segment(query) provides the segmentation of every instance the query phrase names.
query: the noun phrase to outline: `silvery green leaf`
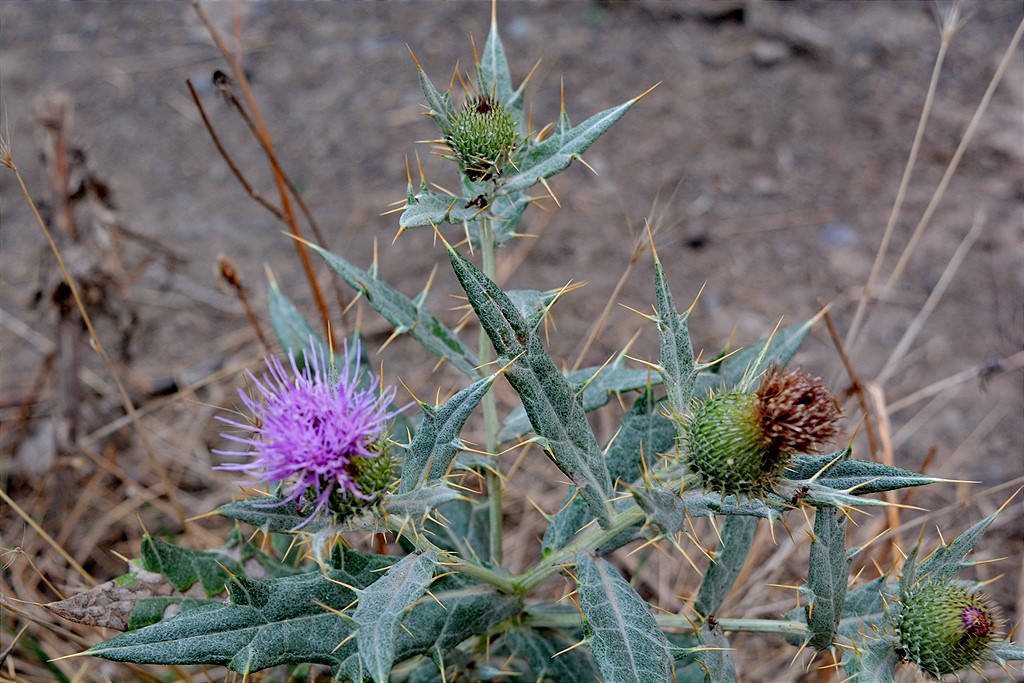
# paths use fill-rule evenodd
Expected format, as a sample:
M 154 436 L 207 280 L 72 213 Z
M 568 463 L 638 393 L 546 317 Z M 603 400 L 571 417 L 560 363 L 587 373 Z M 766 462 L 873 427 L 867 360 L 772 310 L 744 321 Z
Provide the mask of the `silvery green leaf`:
M 649 370 L 623 367 L 616 362 L 604 367 L 589 367 L 567 373 L 566 378 L 573 385 L 584 385 L 582 398 L 584 409 L 588 412 L 595 410 L 607 404 L 612 395 L 639 390 L 663 383 L 660 375 Z M 524 408 L 514 409 L 505 419 L 498 437 L 500 441 L 506 442 L 528 433 L 532 429 Z
M 900 663 L 900 658 L 896 651 L 897 642 L 895 638 L 888 633 L 871 640 L 857 651 L 844 654 L 844 661 L 846 673 L 850 680 L 859 683 L 894 683 L 895 675 Z
M 645 391 L 635 402 L 623 419 L 618 432 L 606 448 L 606 462 L 613 481 L 630 482 L 639 478 L 642 456 L 650 463 L 661 453 L 671 449 L 674 445 L 676 437 L 674 426 L 660 413 L 652 395 Z M 563 547 L 592 517 L 587 513 L 586 504 L 575 495 L 575 489 L 568 493 L 562 506 L 550 521 L 544 535 L 543 548 L 544 553 Z
M 595 681 L 599 679 L 600 673 L 590 651 L 585 647 L 572 648 L 576 640 L 559 631 L 548 629 L 537 629 L 521 626 L 513 626 L 497 641 L 490 648 L 492 658 L 506 662 L 505 667 L 518 672 L 516 680 L 529 681 Z
M 400 492 L 405 493 L 431 482 L 443 479 L 447 474 L 457 454 L 465 447 L 460 436 L 463 427 L 477 405 L 492 385 L 496 375 L 491 375 L 480 379 L 458 392 L 442 405 L 435 408 L 421 402 L 423 416 L 415 435 L 408 447 L 401 471 Z
M 422 487 L 414 490 L 385 497 L 382 506 L 386 514 L 398 517 L 410 516 L 417 517 L 448 502 L 458 499 L 461 494 L 446 486 L 437 485 Z
M 987 660 L 996 662 L 1000 664 L 1016 661 L 1024 661 L 1024 646 L 1014 644 L 1008 640 L 1003 640 L 991 644 L 985 656 Z
M 783 518 L 779 509 L 760 500 L 738 502 L 733 495 L 723 501 L 720 494 L 693 490 L 686 491 L 680 496 L 668 491 L 656 490 L 635 489 L 632 493 L 638 504 L 663 533 L 671 535 L 684 531 L 687 518 L 702 517 L 717 515 L 743 515 L 767 519 L 773 521 Z
M 840 621 L 837 630 L 837 634 L 859 642 L 865 640 L 874 630 L 883 626 L 887 618 L 886 600 L 891 600 L 895 596 L 896 590 L 894 586 L 889 586 L 886 581 L 887 577 L 883 575 L 867 583 L 849 591 L 846 596 Z
M 819 507 L 816 511 L 812 542 L 810 548 L 807 588 L 809 598 L 806 608 L 806 622 L 811 635 L 809 644 L 816 649 L 823 650 L 831 645 L 842 613 L 847 591 L 849 564 L 845 547 L 847 517 L 836 509 L 829 507 Z
M 660 354 L 659 371 L 663 378 L 666 390 L 668 404 L 673 414 L 684 415 L 688 413 L 693 395 L 696 375 L 696 363 L 688 329 L 688 311 L 681 314 L 677 311 L 665 272 L 655 251 L 654 256 L 654 266 L 657 318 L 656 319 L 660 341 Z
M 269 284 L 268 307 L 271 323 L 280 344 L 286 355 L 293 354 L 297 362 L 309 353 L 311 340 L 316 345 L 318 354 L 322 354 L 327 347 L 324 341 L 293 303 L 280 289 L 276 281 L 271 279 Z
M 577 126 L 573 127 L 566 125 L 568 120 L 563 109 L 560 122 L 550 136 L 540 142 L 529 141 L 523 152 L 514 158 L 518 170 L 515 174 L 505 179 L 499 189 L 499 193 L 509 193 L 525 190 L 566 169 L 574 159 L 579 158 L 597 139 L 626 113 L 640 98 L 634 98 L 620 105 L 610 108 L 592 116 Z
M 739 683 L 731 647 L 720 627 L 705 621 L 698 634 L 698 638 L 701 648 L 697 655 L 698 659 L 702 662 L 705 668 L 705 683 Z
M 227 503 L 217 508 L 216 512 L 222 516 L 244 522 L 265 532 L 292 532 L 301 526 L 303 531 L 315 532 L 330 525 L 330 521 L 326 518 L 307 522 L 307 518 L 296 507 L 295 503 L 276 496 L 260 496 Z
M 420 85 L 430 109 L 428 113 L 440 130 L 443 136 L 447 136 L 450 130 L 451 122 L 456 113 L 452 104 L 450 92 L 442 93 L 436 89 L 432 82 L 414 57 L 416 63 Z
M 312 249 L 322 256 L 329 266 L 345 280 L 347 284 L 365 297 L 368 304 L 389 321 L 398 333 L 407 333 L 427 349 L 439 357 L 447 360 L 471 378 L 476 379 L 481 375 L 476 368 L 479 362 L 474 353 L 459 339 L 457 335 L 435 317 L 425 306 L 424 298 L 419 296 L 415 302 L 399 292 L 374 274 L 358 268 L 343 258 L 312 244 Z
M 490 539 L 488 510 L 485 504 L 461 499 L 441 505 L 423 527 L 424 534 L 436 546 L 477 562 L 486 564 L 490 561 L 489 540 Z
M 492 14 L 489 35 L 477 66 L 479 93 L 492 94 L 515 116 L 520 134 L 525 136 L 524 105 L 523 96 L 525 83 L 517 90 L 513 90 L 511 74 L 503 45 L 499 35 L 496 17 Z
M 452 247 L 446 246 L 453 268 L 483 328 L 495 349 L 506 378 L 519 395 L 537 435 L 537 441 L 552 460 L 580 488 L 580 494 L 587 502 L 596 518 L 605 526 L 610 520 L 608 500 L 611 496 L 611 481 L 595 436 L 584 411 L 580 394 L 568 382 L 549 357 L 535 328 L 531 328 L 502 290 L 495 283 Z
M 841 491 L 847 491 L 857 496 L 935 483 L 943 480 L 883 464 L 850 457 L 851 449 L 847 448 L 827 455 L 796 455 L 783 474 L 784 478 L 797 483 L 814 478 L 818 485 Z
M 785 367 L 802 344 L 814 323 L 813 319 L 801 324 L 780 329 L 770 340 L 766 339 L 757 342 L 716 364 L 711 366 L 712 374 L 707 375 L 709 381 L 714 380 L 709 388 L 718 389 L 730 389 L 738 387 L 745 377 L 751 377 L 772 366 Z M 761 363 L 753 367 L 761 353 L 765 353 Z M 766 352 L 764 344 L 768 344 Z
M 433 578 L 437 556 L 432 552 L 421 555 L 409 555 L 390 567 L 384 575 L 365 589 L 360 596 L 353 618 L 358 625 L 356 639 L 361 659 L 376 683 L 386 683 L 389 679 L 395 656 L 395 642 L 399 626 L 406 613 L 421 597 Z
M 934 581 L 949 581 L 960 571 L 970 565 L 965 560 L 985 531 L 998 516 L 998 511 L 969 528 L 950 542 L 940 547 L 927 558 L 921 561 L 913 575 L 916 580 L 923 578 Z
M 404 229 L 442 224 L 446 222 L 459 225 L 473 221 L 482 214 L 482 209 L 473 203 L 474 197 L 461 197 L 422 187 L 419 192 L 407 198 L 407 204 L 399 220 L 399 226 Z
M 731 591 L 735 581 L 745 565 L 756 531 L 759 519 L 755 517 L 733 515 L 726 518 L 721 534 L 721 544 L 715 552 L 702 581 L 698 594 L 693 607 L 696 612 L 705 617 L 716 614 Z
M 640 683 L 671 680 L 673 661 L 670 645 L 649 611 L 647 604 L 607 561 L 600 558 L 594 559 L 588 553 L 582 552 L 576 556 L 576 566 L 580 606 L 589 635 L 588 643 L 604 679 L 618 683 L 633 681 Z

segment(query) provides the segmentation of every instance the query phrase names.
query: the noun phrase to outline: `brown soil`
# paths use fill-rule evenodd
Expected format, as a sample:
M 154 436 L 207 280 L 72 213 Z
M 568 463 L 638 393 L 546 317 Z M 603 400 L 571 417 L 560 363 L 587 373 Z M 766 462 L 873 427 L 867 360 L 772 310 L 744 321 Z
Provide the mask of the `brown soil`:
M 738 347 L 815 314 L 824 300 L 844 335 L 873 263 L 906 163 L 940 42 L 930 3 L 838 3 L 803 0 L 791 3 L 551 2 L 500 4 L 499 19 L 515 79 L 542 59 L 528 92 L 536 128 L 558 116 L 560 80 L 574 122 L 661 84 L 585 155 L 597 178 L 578 163 L 551 184 L 561 206 L 548 199 L 529 211 L 520 229 L 542 238 L 517 240 L 498 256 L 505 286 L 543 290 L 586 281 L 558 304 L 549 337 L 552 356 L 570 366 L 623 272 L 648 217 L 680 307 L 705 288 L 690 324 L 696 346 L 712 357 L 731 336 Z M 0 78 L 7 135 L 33 196 L 59 215 L 48 189 L 53 173 L 37 159 L 46 142 L 32 109 L 42 97 L 61 90 L 75 109 L 71 141 L 114 195 L 112 209 L 93 195 L 86 246 L 65 251 L 73 266 L 96 275 L 92 291 L 102 341 L 117 361 L 157 458 L 169 471 L 186 516 L 201 515 L 237 493 L 230 477 L 212 472 L 220 408 L 233 406 L 242 366 L 256 366 L 262 353 L 240 305 L 215 274 L 218 253 L 232 258 L 267 329 L 264 265 L 314 320 L 315 310 L 292 243 L 277 220 L 244 193 L 211 143 L 184 84 L 192 78 L 228 150 L 262 195 L 275 197 L 265 160 L 240 120 L 214 92 L 209 75 L 225 65 L 188 3 L 58 4 L 0 3 Z M 898 535 L 906 550 L 923 524 L 929 548 L 991 512 L 1017 489 L 1022 476 L 1024 305 L 1024 61 L 1019 47 L 901 280 L 881 296 L 850 359 L 861 380 L 871 384 L 926 301 L 980 211 L 982 231 L 894 374 L 876 387 L 889 423 L 895 465 L 978 484 L 939 484 L 913 493 L 908 503 L 937 511 Z M 243 61 L 281 160 L 326 232 L 326 246 L 365 268 L 378 248 L 381 275 L 412 296 L 439 266 L 431 292 L 434 312 L 454 326 L 460 317 L 457 285 L 433 236 L 423 229 L 395 237 L 397 215 L 380 215 L 406 193 L 405 159 L 419 153 L 429 180 L 454 187 L 452 171 L 417 140 L 433 139 L 407 44 L 439 87 L 472 60 L 469 35 L 481 46 L 487 35 L 487 4 L 427 3 L 245 4 Z M 63 361 L 49 362 L 62 326 L 51 297 L 60 278 L 11 172 L 0 172 L 0 469 L 9 495 L 100 582 L 125 571 L 115 553 L 137 555 L 141 520 L 151 530 L 179 531 L 173 515 L 147 497 L 161 486 L 100 358 L 82 346 L 76 429 L 81 447 L 56 455 L 53 417 L 62 409 Z M 950 45 L 917 165 L 881 276 L 883 284 L 906 246 L 1023 16 L 1019 1 L 978 3 Z M 6 505 L 2 506 L 3 599 L 53 600 L 29 560 L 62 592 L 75 593 L 86 584 Z M 529 500 L 551 512 L 564 494 L 561 476 L 534 450 L 510 481 L 505 547 L 513 571 L 533 560 L 542 522 Z M 793 538 L 760 544 L 759 569 L 726 605 L 723 615 L 772 617 L 792 606 L 792 593 L 766 584 L 800 582 L 807 550 L 801 522 L 793 523 Z M 1017 499 L 978 546 L 977 559 L 1010 558 L 975 570 L 978 578 L 1004 577 L 990 588 L 1014 624 L 1021 618 L 1024 505 Z M 377 357 L 390 381 L 400 378 L 423 400 L 459 389 L 459 373 L 431 367 L 412 341 L 399 338 Z M 629 355 L 655 359 L 658 339 L 650 323 L 617 305 L 584 363 L 598 366 L 641 331 Z M 751 639 L 738 652 L 745 680 L 797 680 L 802 670 L 774 640 Z M 842 391 L 851 385 L 824 324 L 818 324 L 797 361 Z M 641 584 L 668 610 L 696 585 L 677 559 L 645 568 Z M 616 303 L 647 312 L 653 301 L 650 256 L 645 253 L 630 272 Z M 83 629 L 58 641 L 39 623 L 29 627 L 51 658 L 80 650 L 103 636 Z M 851 398 L 846 426 L 860 457 L 873 457 L 855 403 Z M 186 541 L 198 547 L 215 543 L 216 520 L 190 524 Z M 38 660 L 19 646 L 9 661 L 19 675 L 42 672 Z M 375 347 L 391 332 L 368 308 L 361 321 Z M 155 395 L 171 376 L 180 387 L 203 378 L 204 387 L 163 398 Z M 4 643 L 28 621 L 10 612 L 3 617 Z M 594 423 L 607 439 L 620 414 L 615 406 Z M 209 6 L 220 26 L 230 30 L 230 3 Z M 861 543 L 881 529 L 878 514 L 857 533 Z M 47 624 L 59 623 L 40 609 L 17 606 Z M 619 559 L 623 571 L 637 569 L 635 557 Z M 500 386 L 498 399 L 511 406 L 510 389 Z M 70 677 L 83 663 L 58 663 Z M 89 663 L 115 678 L 131 674 Z M 901 523 L 924 514 L 901 510 Z

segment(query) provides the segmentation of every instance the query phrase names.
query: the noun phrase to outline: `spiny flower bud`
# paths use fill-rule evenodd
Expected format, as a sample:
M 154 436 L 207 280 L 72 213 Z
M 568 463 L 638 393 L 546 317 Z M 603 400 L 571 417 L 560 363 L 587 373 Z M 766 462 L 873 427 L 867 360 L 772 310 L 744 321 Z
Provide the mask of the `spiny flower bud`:
M 447 142 L 467 177 L 476 182 L 489 180 L 500 173 L 509 160 L 517 143 L 517 133 L 514 117 L 502 103 L 489 96 L 480 96 L 468 99 L 462 110 L 452 120 Z
M 754 393 L 732 392 L 714 395 L 696 409 L 687 426 L 688 461 L 691 469 L 699 475 L 705 488 L 718 491 L 725 495 L 736 494 L 757 495 L 771 490 L 775 479 L 783 472 L 793 454 L 815 452 L 836 435 L 839 410 L 835 399 L 819 379 L 796 371 L 782 372 L 774 368 L 763 379 Z
M 349 517 L 376 504 L 381 500 L 393 481 L 396 469 L 390 443 L 387 439 L 381 438 L 369 446 L 368 451 L 377 454 L 373 457 L 353 456 L 347 464 L 347 470 L 359 493 L 358 495 L 349 490 L 336 489 L 326 507 L 340 519 Z
M 898 619 L 898 631 L 905 658 L 936 678 L 973 666 L 982 659 L 991 643 L 997 638 L 1001 621 L 998 608 L 982 593 L 955 584 L 933 581 L 914 588 L 903 600 Z

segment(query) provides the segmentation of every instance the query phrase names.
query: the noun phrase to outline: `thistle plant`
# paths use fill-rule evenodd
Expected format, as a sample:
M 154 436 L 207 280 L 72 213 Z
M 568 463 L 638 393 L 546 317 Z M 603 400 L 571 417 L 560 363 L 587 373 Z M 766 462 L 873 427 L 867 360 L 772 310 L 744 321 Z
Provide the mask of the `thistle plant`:
M 222 469 L 243 473 L 262 492 L 217 508 L 237 526 L 222 548 L 196 550 L 147 536 L 127 586 L 141 569 L 162 574 L 179 592 L 170 598 L 138 596 L 128 632 L 88 648 L 89 655 L 118 661 L 182 665 L 219 663 L 244 676 L 283 665 L 294 679 L 313 678 L 312 665 L 326 666 L 337 681 L 736 681 L 730 635 L 754 631 L 834 657 L 849 680 L 891 682 L 904 662 L 938 679 L 992 661 L 1001 664 L 1024 658 L 1024 649 L 1005 640 L 998 609 L 972 585 L 955 577 L 996 512 L 917 563 L 915 548 L 894 580 L 886 572 L 866 582 L 850 576 L 850 565 L 866 548 L 846 546 L 851 511 L 888 505 L 875 494 L 939 483 L 940 479 L 856 457 L 850 446 L 839 447 L 838 401 L 820 379 L 786 368 L 816 320 L 784 328 L 748 348 L 705 363 L 695 355 L 688 328 L 694 308 L 678 309 L 662 262 L 652 247 L 654 313 L 646 316 L 659 337 L 659 359 L 629 366 L 624 355 L 608 365 L 564 373 L 544 348 L 543 324 L 564 291 L 504 291 L 495 281 L 497 250 L 514 238 L 531 202 L 549 191 L 547 180 L 572 165 L 647 93 L 573 124 L 563 106 L 556 124 L 532 131 L 521 85 L 515 89 L 493 14 L 489 34 L 461 106 L 415 63 L 428 110 L 462 182 L 452 195 L 410 178 L 398 228 L 436 231 L 446 260 L 480 326 L 476 351 L 431 312 L 425 296 L 408 298 L 381 278 L 375 263 L 366 270 L 319 246 L 310 246 L 369 307 L 465 376 L 465 385 L 444 402 L 396 407 L 396 392 L 362 369 L 358 340 L 337 355 L 275 283 L 270 286 L 270 317 L 287 359 L 267 358 L 267 374 L 249 373 L 241 396 L 243 419 L 221 417 L 237 450 L 218 450 Z M 814 514 L 801 604 L 778 620 L 717 616 L 746 563 L 759 525 L 788 528 L 787 518 L 807 523 Z M 508 571 L 501 554 L 504 449 L 516 443 L 530 444 L 532 457 L 547 457 L 571 482 L 563 505 L 549 519 L 538 558 L 522 573 Z M 683 554 L 690 543 L 710 556 L 696 595 L 682 614 L 657 613 L 615 566 L 616 551 L 630 544 L 657 544 Z M 630 405 L 613 438 L 601 444 L 587 417 L 616 396 Z M 544 601 L 537 587 L 557 575 L 573 584 L 572 601 Z M 394 542 L 389 554 L 359 551 L 348 541 L 370 531 Z M 500 421 L 492 387 L 506 381 L 522 403 Z M 721 525 L 719 546 L 711 551 L 697 536 L 695 518 Z M 484 448 L 471 448 L 463 434 L 477 413 L 483 413 Z M 486 492 L 476 493 L 459 483 L 468 476 L 486 480 Z M 178 603 L 178 614 L 163 618 L 168 602 Z M 204 597 L 183 596 L 199 584 Z

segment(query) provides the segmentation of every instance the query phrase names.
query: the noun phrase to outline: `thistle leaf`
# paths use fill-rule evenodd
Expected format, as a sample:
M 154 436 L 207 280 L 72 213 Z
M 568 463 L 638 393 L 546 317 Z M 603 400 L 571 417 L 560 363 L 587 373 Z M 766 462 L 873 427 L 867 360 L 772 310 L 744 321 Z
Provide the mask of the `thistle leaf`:
M 935 483 L 943 480 L 875 462 L 867 461 L 850 457 L 850 448 L 824 455 L 796 455 L 782 476 L 798 484 L 818 476 L 815 481 L 821 486 L 840 491 L 848 491 L 857 496 Z
M 802 344 L 814 323 L 813 319 L 803 323 L 778 330 L 770 339 L 761 340 L 711 366 L 712 374 L 708 376 L 709 380 L 717 380 L 710 383 L 709 389 L 731 389 L 739 386 L 745 376 L 755 376 L 762 371 L 772 366 L 785 367 Z M 756 367 L 753 366 L 764 350 L 763 361 Z M 767 351 L 763 348 L 768 344 Z
M 401 473 L 400 492 L 405 493 L 446 476 L 457 454 L 466 447 L 460 437 L 463 427 L 477 405 L 492 385 L 496 375 L 491 375 L 480 379 L 458 392 L 441 406 L 434 407 L 421 403 L 423 416 L 415 435 L 408 447 Z
M 671 680 L 673 661 L 670 644 L 658 627 L 645 602 L 608 562 L 600 558 L 594 559 L 587 553 L 582 552 L 577 555 L 576 564 L 580 606 L 589 636 L 588 642 L 604 680 L 622 683 L 633 681 L 640 683 Z
M 698 639 L 702 649 L 696 655 L 705 668 L 705 683 L 739 683 L 731 647 L 722 630 L 715 624 L 705 623 L 701 628 L 698 634 Z
M 626 113 L 640 98 L 634 98 L 622 104 L 605 110 L 592 116 L 574 128 L 563 123 L 568 121 L 563 112 L 562 120 L 551 135 L 541 142 L 528 141 L 523 152 L 514 159 L 519 171 L 505 180 L 498 192 L 506 194 L 525 190 L 566 169 L 574 159 L 578 158 L 606 131 Z
M 462 557 L 485 564 L 490 562 L 489 538 L 490 540 L 488 509 L 483 503 L 460 499 L 441 505 L 437 511 L 423 526 L 423 531 L 427 538 L 440 549 L 450 551 Z
M 385 514 L 397 517 L 418 517 L 427 512 L 459 498 L 461 494 L 446 486 L 438 486 L 423 487 L 404 493 L 387 496 L 381 504 Z
M 316 345 L 318 354 L 323 352 L 327 348 L 324 341 L 293 303 L 280 289 L 276 281 L 271 279 L 269 283 L 268 307 L 271 323 L 280 344 L 286 355 L 293 355 L 297 363 L 309 353 L 311 340 Z
M 510 668 L 519 674 L 515 680 L 530 681 L 597 681 L 600 677 L 600 673 L 590 651 L 586 648 L 572 648 L 575 642 L 565 634 L 554 630 L 514 626 L 490 648 L 492 660 L 507 662 L 504 668 Z
M 450 130 L 451 122 L 456 113 L 452 103 L 450 92 L 440 93 L 417 61 L 417 70 L 422 91 L 430 108 L 428 113 L 440 130 L 443 136 L 447 136 Z
M 529 327 L 506 294 L 489 278 L 450 246 L 446 245 L 453 268 L 484 330 L 492 342 L 509 383 L 519 395 L 542 446 L 551 459 L 580 489 L 580 495 L 586 500 L 595 516 L 604 526 L 611 520 L 607 501 L 611 493 L 611 481 L 605 462 L 583 408 L 581 397 L 559 371 L 545 351 L 541 340 L 535 329 Z
M 479 378 L 480 374 L 476 369 L 479 362 L 474 353 L 446 326 L 442 323 L 426 308 L 423 299 L 413 301 L 373 274 L 358 268 L 343 258 L 315 245 L 310 245 L 347 284 L 365 297 L 368 304 L 395 326 L 396 332 L 409 334 L 425 348 L 439 357 L 450 361 L 454 366 L 473 379 Z
M 462 227 L 467 232 L 474 247 L 481 246 L 482 220 L 490 220 L 490 232 L 497 246 L 502 246 L 515 237 L 517 228 L 527 207 L 533 200 L 523 192 L 513 192 L 490 198 L 490 204 L 484 209 L 479 208 L 477 195 L 455 196 L 422 187 L 418 193 L 408 195 L 406 207 L 399 219 L 400 228 L 405 229 L 438 226 L 446 222 Z
M 242 574 L 243 570 L 237 560 L 222 551 L 199 551 L 175 545 L 146 534 L 141 543 L 141 560 L 144 569 L 164 575 L 178 591 L 186 591 L 197 582 L 201 583 L 208 598 L 220 594 L 232 575 Z
M 850 560 L 848 560 L 845 546 L 847 517 L 836 509 L 829 507 L 819 507 L 816 511 L 813 540 L 810 549 L 807 588 L 810 597 L 806 608 L 806 621 L 811 635 L 809 644 L 816 649 L 823 650 L 831 645 L 842 614 L 846 597 Z
M 941 546 L 931 555 L 920 563 L 912 574 L 915 582 L 926 577 L 930 580 L 943 582 L 951 580 L 958 572 L 970 565 L 965 560 L 985 531 L 998 516 L 999 510 L 974 525 L 946 544 Z
M 506 107 L 516 118 L 521 134 L 525 134 L 523 115 L 524 107 L 522 86 L 514 92 L 512 85 L 512 79 L 504 47 L 499 35 L 496 17 L 492 17 L 488 38 L 477 66 L 479 93 L 486 95 L 492 95 Z
M 755 517 L 734 515 L 727 517 L 721 533 L 721 545 L 714 553 L 713 560 L 706 571 L 694 604 L 694 611 L 705 617 L 716 614 L 731 591 L 735 581 L 745 565 L 756 531 L 759 519 Z
M 657 317 L 657 324 L 660 340 L 660 359 L 659 370 L 665 384 L 668 404 L 673 414 L 684 415 L 689 411 L 696 377 L 696 363 L 688 329 L 688 312 L 678 314 L 665 272 L 655 251 L 654 256 L 654 265 Z
M 669 451 L 674 447 L 676 435 L 674 426 L 660 413 L 651 393 L 645 391 L 635 402 L 624 418 L 616 435 L 606 449 L 606 462 L 613 481 L 634 482 L 640 475 L 642 455 L 650 464 L 658 453 Z M 587 511 L 586 504 L 575 495 L 575 490 L 571 490 L 559 511 L 550 521 L 544 535 L 543 552 L 547 553 L 564 546 L 592 517 Z
M 297 510 L 295 504 L 280 497 L 271 495 L 254 497 L 228 503 L 217 508 L 216 512 L 224 517 L 244 522 L 267 533 L 273 532 L 284 533 L 291 532 L 305 523 L 302 529 L 307 532 L 315 532 L 329 526 L 329 520 L 323 519 L 310 521 Z
M 844 657 L 846 673 L 850 680 L 859 683 L 894 683 L 895 675 L 900 663 L 900 658 L 896 651 L 897 639 L 887 634 L 871 640 L 857 652 L 851 653 Z
M 987 660 L 996 662 L 1000 664 L 1016 661 L 1024 661 L 1024 646 L 1014 644 L 1007 640 L 992 643 L 986 656 Z
M 387 683 L 395 657 L 395 642 L 400 623 L 407 612 L 421 597 L 433 578 L 437 556 L 432 552 L 421 555 L 410 554 L 393 566 L 378 580 L 365 589 L 360 596 L 353 618 L 358 625 L 356 640 L 361 658 L 374 680 L 380 683 Z

